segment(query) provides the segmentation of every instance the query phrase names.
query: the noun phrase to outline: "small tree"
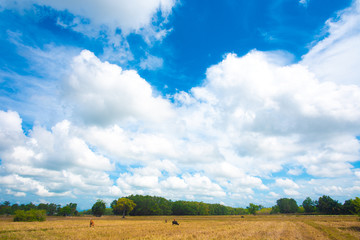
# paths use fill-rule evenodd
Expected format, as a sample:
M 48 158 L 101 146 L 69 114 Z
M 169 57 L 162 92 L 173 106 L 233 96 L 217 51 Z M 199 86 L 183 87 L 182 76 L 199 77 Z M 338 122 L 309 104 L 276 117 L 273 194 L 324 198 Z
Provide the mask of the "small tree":
M 96 203 L 92 206 L 92 214 L 97 217 L 101 217 L 105 212 L 106 207 L 106 203 L 102 200 L 98 199 Z
M 136 205 L 133 201 L 127 198 L 119 198 L 116 203 L 116 205 L 112 205 L 114 214 L 119 215 L 118 213 L 122 213 L 123 217 L 124 219 L 125 217 L 125 215 L 129 213 L 129 212 L 133 210 Z

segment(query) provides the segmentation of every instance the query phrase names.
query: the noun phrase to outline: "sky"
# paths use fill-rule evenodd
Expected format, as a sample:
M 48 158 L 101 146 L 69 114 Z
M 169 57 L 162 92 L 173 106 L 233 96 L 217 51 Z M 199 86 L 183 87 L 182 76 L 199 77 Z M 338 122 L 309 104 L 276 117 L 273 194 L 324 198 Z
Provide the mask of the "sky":
M 226 0 L 222 1 L 158 0 L 97 0 L 87 1 L 51 0 L 0 0 L 0 200 L 15 203 L 55 203 L 64 205 L 70 202 L 78 203 L 78 209 L 89 209 L 99 198 L 109 203 L 115 199 L 133 194 L 159 196 L 174 200 L 202 201 L 236 207 L 245 207 L 252 203 L 272 207 L 279 198 L 294 198 L 300 205 L 307 196 L 316 199 L 325 194 L 341 202 L 360 196 L 360 0 Z

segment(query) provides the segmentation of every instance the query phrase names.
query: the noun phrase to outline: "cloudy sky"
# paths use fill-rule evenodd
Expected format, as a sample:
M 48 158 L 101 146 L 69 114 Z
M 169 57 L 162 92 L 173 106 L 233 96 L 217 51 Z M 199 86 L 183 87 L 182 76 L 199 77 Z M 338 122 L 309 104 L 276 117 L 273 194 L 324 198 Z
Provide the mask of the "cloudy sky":
M 0 0 L 0 201 L 27 203 L 53 202 L 61 204 L 76 202 L 81 210 L 88 208 L 99 198 L 110 202 L 119 197 L 135 194 L 160 196 L 173 200 L 193 200 L 243 207 L 251 203 L 273 206 L 280 197 L 295 198 L 300 205 L 307 196 L 316 199 L 324 194 L 342 202 L 360 194 L 360 0 L 239 0 L 210 1 L 170 0 L 79 0 L 75 1 L 63 0 Z

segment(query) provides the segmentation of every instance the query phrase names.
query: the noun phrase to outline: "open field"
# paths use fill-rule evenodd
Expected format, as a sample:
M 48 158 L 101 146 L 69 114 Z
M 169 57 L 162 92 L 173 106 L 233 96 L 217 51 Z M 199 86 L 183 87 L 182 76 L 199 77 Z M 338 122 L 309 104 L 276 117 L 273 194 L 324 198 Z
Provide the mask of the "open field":
M 265 216 L 246 216 L 242 219 L 241 216 L 178 216 L 174 217 L 164 216 L 130 217 L 123 219 L 121 217 L 107 216 L 97 218 L 93 218 L 95 222 L 95 228 L 90 228 L 89 223 L 90 217 L 48 217 L 46 222 L 12 222 L 12 218 L 0 218 L 0 239 L 74 239 L 78 240 L 83 239 L 191 239 L 318 239 L 360 239 L 360 222 L 356 216 L 301 216 L 287 215 Z M 178 226 L 170 224 L 173 217 L 181 224 Z

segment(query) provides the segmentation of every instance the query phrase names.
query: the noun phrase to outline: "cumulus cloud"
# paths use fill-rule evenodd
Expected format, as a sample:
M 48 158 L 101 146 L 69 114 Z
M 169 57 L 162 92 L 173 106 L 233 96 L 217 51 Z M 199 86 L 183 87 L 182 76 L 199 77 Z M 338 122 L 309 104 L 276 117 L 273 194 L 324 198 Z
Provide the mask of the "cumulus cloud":
M 172 116 L 171 104 L 160 96 L 154 96 L 152 89 L 149 83 L 139 76 L 136 71 L 130 70 L 123 70 L 119 66 L 106 62 L 102 62 L 91 52 L 84 50 L 80 55 L 75 58 L 72 64 L 72 71 L 70 75 L 64 83 L 64 93 L 74 107 L 73 115 L 78 117 L 86 123 L 103 125 L 112 124 L 123 119 L 133 118 L 148 121 L 166 121 Z
M 280 187 L 293 189 L 297 189 L 299 188 L 298 184 L 297 184 L 293 181 L 290 179 L 276 179 L 275 181 L 275 185 Z
M 328 194 L 335 193 L 342 196 L 353 196 L 360 188 L 359 171 L 352 166 L 359 160 L 360 143 L 358 139 L 360 126 L 360 85 L 338 63 L 335 70 L 344 74 L 344 82 L 325 76 L 325 69 L 333 70 L 331 62 L 316 63 L 323 55 L 334 50 L 347 54 L 347 49 L 336 48 L 338 40 L 343 43 L 357 36 L 358 26 L 354 11 L 358 11 L 359 1 L 355 1 L 352 8 L 342 13 L 338 21 L 332 21 L 328 37 L 318 43 L 300 63 L 290 64 L 285 53 L 277 52 L 263 52 L 254 50 L 243 56 L 228 53 L 222 61 L 208 68 L 203 84 L 193 88 L 187 92 L 180 92 L 168 98 L 155 94 L 150 84 L 134 70 L 125 70 L 118 66 L 101 60 L 91 52 L 86 50 L 73 59 L 70 71 L 63 83 L 63 103 L 70 111 L 66 118 L 48 129 L 40 126 L 33 127 L 29 133 L 22 133 L 22 118 L 14 111 L 0 111 L 0 129 L 1 185 L 4 192 L 18 197 L 33 193 L 43 197 L 60 196 L 75 196 L 90 192 L 96 195 L 104 195 L 109 198 L 117 195 L 142 194 L 159 195 L 175 199 L 216 199 L 226 202 L 227 198 L 234 202 L 239 198 L 252 199 L 260 192 L 264 197 L 275 198 L 284 195 L 295 197 L 314 194 Z M 287 175 L 269 183 L 270 176 L 288 169 Z M 358 62 L 355 57 L 349 59 L 350 65 Z M 360 48 L 353 44 L 354 53 Z
M 17 196 L 26 196 L 26 193 L 31 193 L 36 195 L 45 197 L 64 196 L 73 196 L 77 193 L 81 193 L 111 184 L 109 177 L 105 172 L 113 170 L 114 166 L 108 159 L 92 151 L 83 140 L 75 136 L 70 122 L 66 121 L 61 122 L 56 125 L 49 131 L 41 127 L 34 127 L 27 137 L 23 132 L 19 115 L 11 111 L 6 112 L 0 111 L 1 119 L 0 131 L 1 135 L 2 148 L 0 154 L 2 168 L 1 185 L 6 188 L 7 193 Z M 15 143 L 5 135 L 8 134 L 17 138 Z M 8 138 L 8 142 L 3 140 Z M 11 122 L 7 121 L 11 118 Z
M 92 52 L 84 51 L 73 60 L 72 70 L 64 82 L 64 96 L 68 107 L 73 109 L 68 120 L 61 121 L 49 130 L 35 126 L 27 137 L 22 133 L 20 116 L 14 112 L 1 112 L 3 129 L 1 141 L 5 147 L 2 153 L 3 164 L 8 175 L 31 179 L 35 175 L 47 180 L 46 171 L 51 172 L 51 184 L 35 185 L 30 189 L 19 189 L 7 186 L 10 192 L 22 194 L 32 190 L 42 196 L 54 196 L 58 194 L 79 194 L 90 190 L 96 193 L 111 196 L 118 194 L 146 194 L 167 196 L 175 198 L 182 196 L 188 199 L 196 197 L 204 199 L 232 197 L 242 193 L 250 197 L 257 191 L 272 192 L 269 196 L 276 196 L 271 185 L 265 185 L 262 179 L 284 169 L 302 169 L 308 174 L 318 177 L 339 177 L 353 173 L 351 162 L 357 161 L 360 147 L 355 130 L 359 128 L 360 112 L 358 101 L 360 92 L 359 86 L 320 81 L 307 68 L 300 64 L 286 65 L 273 53 L 253 51 L 242 57 L 231 54 L 227 55 L 222 62 L 209 68 L 203 85 L 193 88 L 189 93 L 181 92 L 174 96 L 174 104 L 161 96 L 154 95 L 150 85 L 133 70 L 124 70 L 116 65 L 101 61 Z M 303 188 L 289 178 L 276 179 L 274 186 L 282 188 L 287 196 L 299 196 Z M 108 171 L 119 172 L 115 164 L 131 167 L 120 172 L 115 182 L 109 178 Z M 15 140 L 6 139 L 6 129 L 12 130 Z M 70 191 L 64 183 L 77 188 Z M 21 171 L 15 169 L 17 165 L 22 165 Z M 290 175 L 302 173 L 291 170 Z M 345 190 L 347 186 L 338 186 Z M 12 146 L 11 150 L 5 146 Z

